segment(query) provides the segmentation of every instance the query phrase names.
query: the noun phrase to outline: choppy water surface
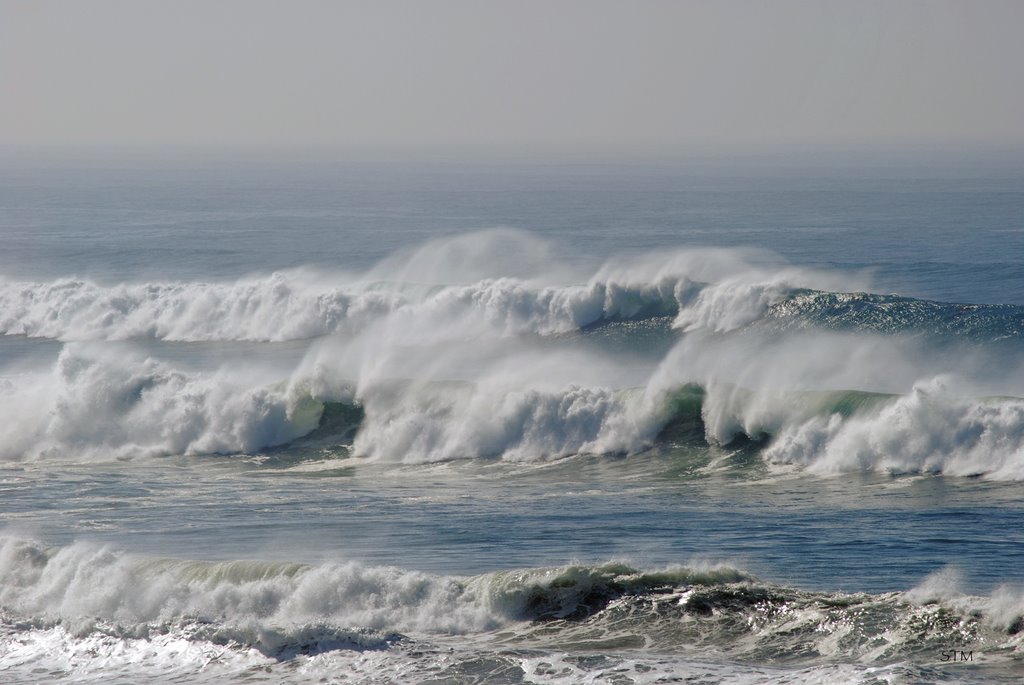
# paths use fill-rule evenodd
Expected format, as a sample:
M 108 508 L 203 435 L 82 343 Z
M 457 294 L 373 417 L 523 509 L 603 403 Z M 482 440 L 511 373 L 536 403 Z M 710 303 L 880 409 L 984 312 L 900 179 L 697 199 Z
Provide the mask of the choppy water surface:
M 526 682 L 895 683 L 1020 681 L 1024 621 L 1024 301 L 1019 270 L 1024 194 L 1012 164 L 860 166 L 701 164 L 269 163 L 57 162 L 20 158 L 4 165 L 0 222 L 7 248 L 0 260 L 0 497 L 0 672 L 5 682 Z

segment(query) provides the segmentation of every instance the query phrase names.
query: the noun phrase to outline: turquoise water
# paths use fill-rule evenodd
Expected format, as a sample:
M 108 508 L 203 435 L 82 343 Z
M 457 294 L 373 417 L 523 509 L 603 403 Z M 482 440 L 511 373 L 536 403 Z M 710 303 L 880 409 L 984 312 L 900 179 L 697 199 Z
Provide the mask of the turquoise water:
M 582 682 L 1018 682 L 1021 672 L 1024 439 L 1024 277 L 1024 172 L 1013 156 L 761 157 L 647 161 L 273 159 L 251 155 L 93 157 L 17 151 L 0 168 L 0 409 L 0 512 L 0 668 L 9 682 Z

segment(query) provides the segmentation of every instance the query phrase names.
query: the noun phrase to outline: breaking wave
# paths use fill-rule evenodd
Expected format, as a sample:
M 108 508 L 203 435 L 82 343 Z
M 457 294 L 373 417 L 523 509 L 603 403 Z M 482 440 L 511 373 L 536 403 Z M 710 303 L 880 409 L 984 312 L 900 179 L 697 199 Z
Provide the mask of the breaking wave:
M 62 351 L 51 369 L 20 374 L 6 381 L 0 404 L 8 419 L 0 428 L 0 455 L 7 458 L 42 457 L 72 459 L 108 459 L 185 454 L 239 453 L 285 443 L 314 429 L 319 419 L 319 408 L 288 401 L 281 389 L 251 382 L 261 376 L 257 370 L 248 369 L 246 381 L 227 373 L 205 374 L 183 371 L 132 351 L 87 345 L 69 345 Z
M 758 389 L 722 382 L 667 384 L 662 376 L 645 387 L 511 385 L 496 378 L 467 382 L 379 381 L 362 385 L 319 383 L 301 375 L 288 381 L 256 384 L 225 372 L 210 374 L 180 371 L 156 360 L 74 344 L 65 348 L 51 372 L 18 378 L 4 397 L 3 453 L 6 458 L 103 459 L 188 454 L 249 454 L 286 444 L 313 444 L 378 461 L 417 462 L 473 458 L 496 458 L 525 461 L 552 459 L 583 453 L 636 455 L 677 445 L 747 445 L 768 462 L 798 464 L 819 475 L 871 470 L 897 474 L 928 473 L 1024 481 L 1024 400 L 1010 397 L 973 397 L 958 391 L 954 379 L 939 377 L 917 383 L 908 393 Z
M 511 231 L 448 238 L 386 261 L 355 277 L 296 271 L 230 283 L 168 283 L 103 286 L 75 279 L 51 284 L 0 282 L 0 333 L 66 339 L 52 364 L 0 369 L 0 458 L 122 459 L 168 455 L 253 453 L 306 440 L 380 462 L 424 462 L 463 459 L 547 460 L 585 453 L 631 455 L 678 444 L 747 445 L 769 463 L 795 464 L 820 475 L 858 471 L 933 473 L 1024 481 L 1024 356 L 1021 352 L 1024 308 L 1007 305 L 961 305 L 858 292 L 856 277 L 787 267 L 749 250 L 688 250 L 616 260 L 584 274 L 553 262 L 536 239 Z M 239 341 L 308 339 L 299 363 L 261 364 Z M 176 363 L 197 346 L 177 345 L 171 355 L 152 354 L 173 341 L 215 341 L 233 362 L 210 369 Z
M 106 340 L 153 339 L 175 341 L 280 341 L 313 338 L 331 334 L 357 332 L 388 317 L 411 321 L 431 318 L 440 326 L 453 319 L 472 318 L 511 334 L 566 332 L 604 320 L 674 314 L 678 308 L 675 291 L 685 283 L 667 281 L 653 286 L 596 282 L 573 287 L 534 287 L 515 279 L 484 280 L 469 286 L 404 287 L 398 284 L 372 284 L 324 288 L 302 273 L 276 273 L 268 277 L 233 283 L 154 283 L 105 287 L 83 280 L 64 280 L 51 283 L 3 283 L 0 287 L 0 334 L 67 340 Z
M 206 562 L 146 557 L 86 543 L 51 549 L 28 539 L 0 537 L 0 628 L 8 638 L 0 652 L 0 666 L 10 673 L 42 664 L 55 676 L 85 675 L 119 666 L 166 666 L 173 672 L 261 669 L 272 664 L 312 665 L 325 656 L 416 668 L 457 669 L 485 661 L 495 668 L 530 666 L 567 660 L 586 671 L 620 662 L 611 655 L 589 664 L 570 655 L 595 647 L 608 654 L 640 650 L 654 661 L 643 668 L 658 671 L 658 656 L 698 650 L 709 660 L 774 661 L 800 670 L 812 667 L 820 678 L 838 660 L 881 668 L 899 667 L 907 659 L 955 647 L 984 651 L 988 659 L 1014 660 L 1021 653 L 1024 598 L 1018 590 L 1002 586 L 985 598 L 961 593 L 955 571 L 941 570 L 908 592 L 873 595 L 806 591 L 771 584 L 724 565 L 643 570 L 622 563 L 528 569 L 461 577 L 347 563 L 311 565 L 263 561 Z
M 360 274 L 325 274 L 302 269 L 228 282 L 160 282 L 105 285 L 73 277 L 50 282 L 0 281 L 0 334 L 65 340 L 272 341 L 307 339 L 337 333 L 355 333 L 382 322 L 407 328 L 475 325 L 500 335 L 564 333 L 604 321 L 641 319 L 656 316 L 676 316 L 678 328 L 701 326 L 724 330 L 747 324 L 796 287 L 835 288 L 864 280 L 791 267 L 768 268 L 760 264 L 766 255 L 749 250 L 693 249 L 612 261 L 589 273 L 550 261 L 547 245 L 524 233 L 502 229 L 434 241 L 410 253 L 395 256 Z
M 1013 305 L 954 304 L 860 292 L 819 291 L 802 287 L 807 281 L 822 280 L 819 274 L 799 272 L 764 273 L 746 264 L 738 274 L 711 283 L 692 280 L 698 270 L 689 268 L 698 255 L 683 253 L 681 263 L 662 268 L 651 281 L 634 272 L 601 272 L 580 285 L 549 285 L 513 278 L 486 279 L 467 285 L 415 285 L 385 282 L 324 286 L 332 279 L 298 271 L 230 283 L 168 282 L 104 286 L 85 280 L 67 279 L 46 283 L 0 281 L 0 335 L 75 341 L 101 340 L 232 341 L 274 342 L 309 339 L 335 334 L 354 334 L 384 322 L 393 327 L 473 325 L 494 335 L 562 334 L 610 322 L 670 317 L 676 330 L 726 332 L 754 324 L 768 331 L 787 331 L 811 329 L 892 334 L 906 333 L 982 342 L 1017 340 L 1024 334 L 1024 307 Z

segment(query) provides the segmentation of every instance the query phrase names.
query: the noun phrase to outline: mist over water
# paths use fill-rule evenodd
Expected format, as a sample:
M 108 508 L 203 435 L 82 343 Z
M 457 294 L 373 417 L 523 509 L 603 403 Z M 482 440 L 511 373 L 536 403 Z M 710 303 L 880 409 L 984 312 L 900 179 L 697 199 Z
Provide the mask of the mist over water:
M 775 331 L 770 323 L 793 301 L 868 289 L 868 277 L 785 266 L 773 270 L 751 262 L 751 253 L 728 249 L 684 249 L 609 261 L 588 276 L 551 258 L 549 245 L 529 234 L 503 229 L 437 240 L 357 274 L 315 277 L 303 271 L 219 284 L 162 283 L 105 287 L 81 282 L 52 288 L 13 283 L 4 292 L 5 333 L 68 341 L 49 370 L 10 376 L 7 402 L 23 417 L 8 428 L 5 451 L 11 458 L 245 453 L 281 445 L 316 429 L 325 406 L 348 405 L 362 412 L 351 448 L 356 456 L 388 461 L 418 462 L 466 458 L 545 459 L 582 453 L 635 454 L 651 447 L 674 417 L 673 397 L 690 384 L 704 391 L 698 415 L 710 443 L 727 445 L 737 437 L 770 439 L 764 455 L 770 462 L 799 463 L 821 472 L 874 469 L 896 473 L 937 472 L 1015 479 L 1021 478 L 1022 376 L 1018 346 L 1007 343 L 1024 323 L 1024 308 L 1004 307 L 973 335 L 942 336 L 951 319 L 967 316 L 952 306 L 896 299 L 867 303 L 823 324 L 814 307 L 797 324 Z M 228 362 L 217 368 L 186 372 L 135 349 L 134 340 L 221 342 L 310 340 L 306 354 L 296 365 Z M 660 338 L 660 353 L 612 349 L 596 335 L 612 328 L 625 340 L 644 334 Z M 818 395 L 828 392 L 891 395 L 849 405 L 843 412 Z M 518 264 L 544 265 L 544 275 L 517 275 Z M 876 331 L 858 331 L 858 323 L 871 316 Z M 102 340 L 123 341 L 109 352 Z M 496 271 L 481 278 L 485 264 Z
M 643 681 L 695 676 L 710 682 L 1015 682 L 1021 646 L 1020 484 L 1024 479 L 1024 303 L 1012 258 L 1022 199 L 1012 176 L 920 178 L 904 167 L 888 185 L 851 172 L 825 174 L 810 186 L 800 170 L 754 183 L 733 169 L 716 177 L 685 166 L 493 166 L 304 166 L 295 184 L 269 191 L 270 168 L 161 169 L 133 175 L 114 165 L 94 177 L 43 167 L 21 172 L 22 193 L 5 190 L 4 229 L 12 247 L 0 259 L 0 488 L 6 505 L 0 547 L 0 662 L 17 682 L 153 678 L 301 682 L 310 675 L 368 682 L 385 670 L 404 682 Z M 989 212 L 933 221 L 942 208 L 969 196 Z M 953 648 L 977 655 L 960 670 L 940 657 Z M 969 220 L 976 229 L 969 241 L 952 224 Z M 87 213 L 82 202 L 96 192 L 105 201 Z

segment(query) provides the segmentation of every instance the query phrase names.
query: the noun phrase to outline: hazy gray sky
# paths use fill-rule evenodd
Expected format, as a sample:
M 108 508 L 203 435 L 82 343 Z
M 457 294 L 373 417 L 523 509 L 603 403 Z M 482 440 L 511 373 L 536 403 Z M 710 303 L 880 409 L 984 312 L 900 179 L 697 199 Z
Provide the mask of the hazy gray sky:
M 326 144 L 372 146 L 565 144 L 606 146 L 833 142 L 1024 142 L 1024 0 L 675 1 L 529 0 L 310 1 L 219 0 L 0 0 L 0 143 L 125 143 Z

